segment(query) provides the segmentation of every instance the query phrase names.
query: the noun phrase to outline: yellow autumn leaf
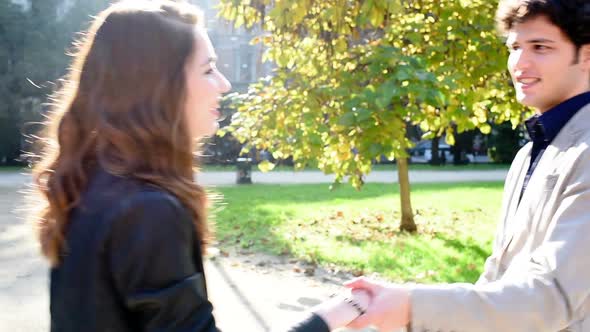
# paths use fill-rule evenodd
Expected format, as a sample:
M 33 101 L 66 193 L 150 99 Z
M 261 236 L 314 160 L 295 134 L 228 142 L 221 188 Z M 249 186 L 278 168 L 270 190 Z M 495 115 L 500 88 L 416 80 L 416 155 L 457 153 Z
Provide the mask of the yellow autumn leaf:
M 258 169 L 259 167 L 260 171 L 265 172 L 265 173 L 270 171 L 274 169 L 275 168 L 275 164 L 267 160 L 264 160 L 258 164 Z

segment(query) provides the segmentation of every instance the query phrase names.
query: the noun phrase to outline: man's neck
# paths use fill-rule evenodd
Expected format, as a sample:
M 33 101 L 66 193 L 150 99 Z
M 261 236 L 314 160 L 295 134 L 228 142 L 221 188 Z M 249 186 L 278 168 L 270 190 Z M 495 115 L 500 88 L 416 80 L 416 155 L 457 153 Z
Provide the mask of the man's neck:
M 567 98 L 562 100 L 554 105 L 548 107 L 540 108 L 533 108 L 536 114 L 540 115 L 552 109 L 566 101 L 577 96 L 585 93 L 590 92 L 590 86 L 589 86 L 584 90 L 580 90 L 573 93 Z

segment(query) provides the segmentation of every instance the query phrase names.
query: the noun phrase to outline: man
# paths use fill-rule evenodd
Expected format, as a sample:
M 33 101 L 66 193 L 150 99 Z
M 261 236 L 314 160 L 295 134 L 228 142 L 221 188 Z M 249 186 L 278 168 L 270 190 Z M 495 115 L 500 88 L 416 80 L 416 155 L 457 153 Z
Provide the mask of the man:
M 362 278 L 349 282 L 348 287 L 368 290 L 374 296 L 366 314 L 350 325 L 358 328 L 372 323 L 382 331 L 408 326 L 411 331 L 466 331 L 523 332 L 590 331 L 590 0 L 505 0 L 499 4 L 498 22 L 506 37 L 510 54 L 508 64 L 519 102 L 536 110 L 536 115 L 525 122 L 532 141 L 521 149 L 513 162 L 506 180 L 501 217 L 492 254 L 486 262 L 483 274 L 476 284 L 408 285 L 379 284 Z

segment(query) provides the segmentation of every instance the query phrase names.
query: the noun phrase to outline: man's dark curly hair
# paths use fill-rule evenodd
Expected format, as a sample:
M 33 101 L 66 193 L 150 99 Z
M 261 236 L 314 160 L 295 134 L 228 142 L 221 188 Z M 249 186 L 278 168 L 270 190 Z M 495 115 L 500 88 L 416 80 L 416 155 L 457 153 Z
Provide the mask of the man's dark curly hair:
M 571 40 L 578 50 L 584 45 L 590 43 L 590 0 L 502 0 L 499 5 L 496 18 L 499 31 L 505 35 L 513 28 L 515 24 L 521 23 L 538 16 L 545 16 L 555 25 L 561 29 L 566 36 Z

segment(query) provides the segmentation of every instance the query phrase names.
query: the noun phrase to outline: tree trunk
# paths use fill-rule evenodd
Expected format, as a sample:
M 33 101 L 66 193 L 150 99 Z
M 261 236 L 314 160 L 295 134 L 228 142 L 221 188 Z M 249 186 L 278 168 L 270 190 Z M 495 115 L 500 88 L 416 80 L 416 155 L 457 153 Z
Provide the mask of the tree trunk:
M 432 165 L 440 166 L 442 161 L 440 157 L 439 146 L 440 137 L 437 136 L 432 139 L 431 144 L 431 161 L 427 161 Z
M 408 168 L 408 158 L 401 158 L 397 159 L 398 171 L 398 180 L 400 188 L 401 209 L 402 213 L 400 228 L 401 231 L 414 232 L 418 229 L 414 221 L 413 210 L 411 206 L 410 193 L 409 173 Z

